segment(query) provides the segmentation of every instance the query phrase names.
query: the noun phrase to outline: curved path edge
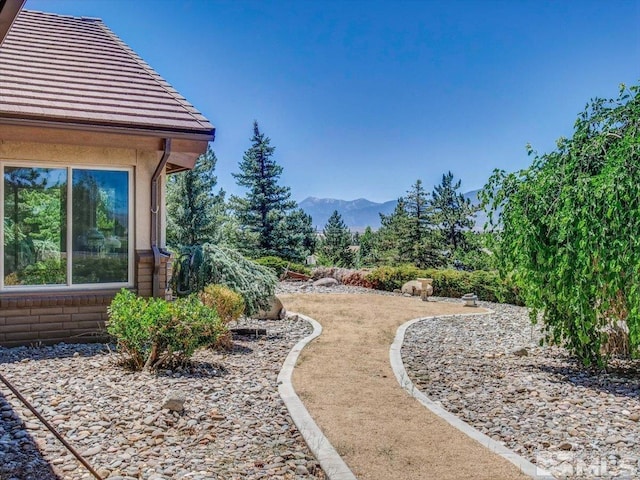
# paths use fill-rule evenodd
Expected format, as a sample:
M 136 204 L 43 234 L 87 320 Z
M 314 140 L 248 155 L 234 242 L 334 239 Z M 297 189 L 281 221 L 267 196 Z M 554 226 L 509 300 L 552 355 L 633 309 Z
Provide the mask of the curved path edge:
M 319 428 L 296 393 L 292 383 L 292 375 L 299 356 L 303 348 L 322 333 L 322 327 L 318 322 L 307 316 L 293 312 L 289 313 L 310 323 L 314 332 L 298 342 L 289 353 L 284 362 L 277 379 L 279 393 L 287 408 L 295 424 L 311 451 L 317 459 L 329 480 L 358 480 Z
M 448 411 L 437 403 L 430 399 L 415 386 L 407 374 L 402 360 L 401 351 L 407 329 L 415 323 L 435 318 L 480 315 L 495 313 L 490 310 L 486 313 L 475 313 L 451 315 L 441 315 L 417 318 L 404 323 L 397 329 L 395 338 L 389 352 L 391 367 L 401 387 L 432 412 L 462 432 L 493 452 L 517 466 L 523 473 L 537 480 L 553 480 L 551 473 L 537 466 L 509 449 L 499 442 L 484 434 Z

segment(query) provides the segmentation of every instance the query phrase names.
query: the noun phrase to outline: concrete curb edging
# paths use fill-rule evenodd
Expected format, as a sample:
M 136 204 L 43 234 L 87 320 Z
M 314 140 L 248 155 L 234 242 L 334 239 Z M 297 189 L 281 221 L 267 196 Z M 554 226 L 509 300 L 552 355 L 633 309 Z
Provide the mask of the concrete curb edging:
M 437 403 L 431 400 L 415 386 L 406 372 L 401 355 L 401 351 L 406 331 L 410 326 L 417 322 L 437 318 L 460 316 L 482 315 L 494 313 L 490 311 L 486 313 L 476 313 L 452 315 L 441 315 L 419 318 L 408 321 L 397 329 L 395 338 L 389 352 L 391 367 L 401 387 L 432 412 L 491 451 L 497 454 L 515 465 L 525 474 L 536 480 L 553 480 L 551 473 L 539 467 L 520 456 L 497 441 L 489 437 L 446 410 Z
M 296 393 L 291 381 L 294 368 L 303 348 L 322 333 L 322 326 L 316 321 L 311 318 L 301 314 L 291 313 L 308 322 L 313 326 L 313 332 L 298 342 L 289 353 L 284 362 L 277 379 L 279 393 L 293 420 L 308 446 L 320 464 L 329 480 L 358 480 L 316 424 Z

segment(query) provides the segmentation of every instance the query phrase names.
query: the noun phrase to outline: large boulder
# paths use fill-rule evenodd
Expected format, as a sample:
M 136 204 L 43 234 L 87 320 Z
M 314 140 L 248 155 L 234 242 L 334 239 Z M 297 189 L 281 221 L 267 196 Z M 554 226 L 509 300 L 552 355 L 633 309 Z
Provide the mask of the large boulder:
M 270 308 L 267 310 L 262 310 L 258 312 L 255 316 L 256 318 L 261 319 L 274 320 L 283 319 L 286 315 L 286 311 L 280 299 L 275 295 L 270 302 Z
M 414 296 L 421 296 L 422 292 L 422 282 L 417 280 L 412 280 L 407 282 L 402 286 L 401 291 L 404 294 L 408 294 Z
M 339 285 L 339 282 L 334 278 L 326 277 L 328 278 L 322 278 L 318 280 L 316 280 L 313 284 L 313 286 L 318 287 L 331 287 Z

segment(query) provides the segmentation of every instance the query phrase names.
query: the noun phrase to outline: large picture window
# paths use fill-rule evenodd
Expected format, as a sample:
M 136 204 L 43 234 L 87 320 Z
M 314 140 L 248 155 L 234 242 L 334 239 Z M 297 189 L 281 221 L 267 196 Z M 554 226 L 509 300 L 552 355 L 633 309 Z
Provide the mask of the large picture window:
M 3 222 L 0 228 L 2 235 L 2 267 L 1 286 L 5 288 L 22 287 L 109 284 L 129 284 L 131 264 L 130 245 L 130 172 L 126 170 L 111 170 L 76 168 L 48 168 L 3 166 L 2 201 Z

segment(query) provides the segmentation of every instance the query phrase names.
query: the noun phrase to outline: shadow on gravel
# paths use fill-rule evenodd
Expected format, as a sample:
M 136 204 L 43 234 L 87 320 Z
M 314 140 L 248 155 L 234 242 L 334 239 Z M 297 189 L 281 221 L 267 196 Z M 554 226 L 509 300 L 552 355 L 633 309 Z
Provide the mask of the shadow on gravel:
M 0 384 L 0 479 L 13 480 L 61 480 L 47 460 L 43 457 L 34 440 L 26 429 L 23 421 L 7 401 L 4 392 L 10 392 L 4 384 Z M 14 387 L 19 388 L 19 384 Z
M 640 365 L 636 362 L 622 362 L 620 363 L 611 365 L 609 369 L 603 372 L 591 370 L 587 370 L 579 364 L 559 366 L 557 365 L 537 365 L 540 370 L 554 375 L 559 382 L 566 382 L 575 385 L 616 395 L 631 398 L 640 399 Z
M 43 360 L 59 358 L 66 358 L 79 355 L 83 357 L 90 357 L 112 353 L 116 351 L 115 345 L 99 343 L 77 344 L 67 344 L 61 343 L 50 346 L 38 346 L 20 347 L 4 348 L 0 347 L 0 364 L 5 363 L 13 363 L 25 360 Z
M 228 372 L 227 368 L 222 364 L 215 362 L 200 361 L 196 360 L 191 360 L 188 364 L 169 369 L 160 369 L 155 372 L 155 375 L 159 377 L 174 377 L 176 376 L 188 378 L 216 378 L 225 376 Z

